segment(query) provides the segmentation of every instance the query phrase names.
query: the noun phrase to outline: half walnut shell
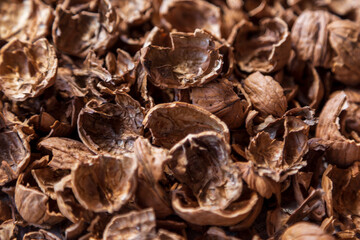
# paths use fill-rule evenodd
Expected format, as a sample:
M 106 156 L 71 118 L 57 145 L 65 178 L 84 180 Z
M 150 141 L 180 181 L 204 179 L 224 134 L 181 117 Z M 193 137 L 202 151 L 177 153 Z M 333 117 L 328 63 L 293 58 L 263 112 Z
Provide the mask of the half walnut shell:
M 36 97 L 43 93 L 45 89 L 53 85 L 55 81 L 57 71 L 58 61 L 53 46 L 45 39 L 40 39 L 33 43 L 24 42 L 17 40 L 13 40 L 1 48 L 0 53 L 0 89 L 9 99 L 16 101 L 23 101 L 27 99 Z
M 348 90 L 334 92 L 329 99 L 323 108 L 319 118 L 319 122 L 316 129 L 316 137 L 318 137 L 328 141 L 330 145 L 329 149 L 326 152 L 326 160 L 331 163 L 335 164 L 338 166 L 345 167 L 349 166 L 354 162 L 360 160 L 360 124 L 359 120 L 360 112 L 360 107 L 358 103 L 360 100 L 360 93 L 359 91 L 347 89 Z
M 282 117 L 285 112 L 287 108 L 287 101 L 283 89 L 279 83 L 275 81 L 272 77 L 263 75 L 259 72 L 255 72 L 247 77 L 243 82 L 243 86 L 244 90 L 248 96 L 254 108 L 259 111 L 261 115 L 265 116 L 271 115 L 275 117 Z
M 18 177 L 20 173 L 24 170 L 30 161 L 30 146 L 27 139 L 20 126 L 14 125 L 9 125 L 6 121 L 0 112 L 0 147 L 1 151 L 0 158 L 1 165 L 0 168 L 0 186 L 2 186 Z
M 348 20 L 339 20 L 335 21 L 328 25 L 329 37 L 329 41 L 331 46 L 336 54 L 333 60 L 332 67 L 332 72 L 334 73 L 335 79 L 345 84 L 354 86 L 360 84 L 360 53 L 359 49 L 360 45 L 359 28 L 359 24 Z
M 210 34 L 202 30 L 197 30 L 193 33 L 186 33 L 174 32 L 170 33 L 171 47 L 151 45 L 141 49 L 141 61 L 147 73 L 150 77 L 150 81 L 156 86 L 163 88 L 172 88 L 183 89 L 196 86 L 200 86 L 214 79 L 220 74 L 223 62 L 223 58 L 219 51 L 215 46 L 215 40 Z
M 330 62 L 332 58 L 333 53 L 328 40 L 328 24 L 338 19 L 338 17 L 326 11 L 321 10 L 313 11 L 305 10 L 307 11 L 302 12 L 295 22 L 292 28 L 291 33 L 292 44 L 298 57 L 304 61 L 310 61 L 316 67 L 330 67 Z
M 221 37 L 221 10 L 216 6 L 206 1 L 200 0 L 195 1 L 187 0 L 164 0 L 160 8 L 160 16 L 162 21 L 165 26 L 171 29 L 175 29 L 180 32 L 192 32 L 196 29 L 203 29 L 211 32 L 214 36 Z
M 200 207 L 212 209 L 224 209 L 241 196 L 242 188 L 242 181 L 239 170 L 233 165 L 229 156 L 230 150 L 230 146 L 221 135 L 215 132 L 209 131 L 197 134 L 190 134 L 171 148 L 169 155 L 168 166 L 174 176 L 181 184 L 185 184 L 188 188 L 192 190 L 193 195 L 195 196 Z
M 100 54 L 104 54 L 106 50 L 114 44 L 118 35 L 117 28 L 118 22 L 116 14 L 108 0 L 102 0 L 99 4 L 97 12 L 80 11 L 79 13 L 73 13 L 72 11 L 65 9 L 63 5 L 58 5 L 52 30 L 52 37 L 54 41 L 54 44 L 58 50 L 71 55 L 84 58 L 92 50 Z
M 92 158 L 86 163 L 79 163 L 71 172 L 71 179 L 72 187 L 75 197 L 84 208 L 96 212 L 105 212 L 112 213 L 119 210 L 130 198 L 134 193 L 136 186 L 136 177 L 137 161 L 129 156 L 124 155 L 120 158 L 116 158 L 111 156 L 99 155 Z
M 9 41 L 16 39 L 23 41 L 27 41 L 32 42 L 46 36 L 49 33 L 53 18 L 53 9 L 49 5 L 45 4 L 40 0 L 24 0 L 16 1 L 8 0 L 4 0 L 0 2 L 0 12 L 2 13 L 0 17 L 0 40 L 4 40 Z
M 78 120 L 78 132 L 81 139 L 88 148 L 97 153 L 109 153 L 115 155 L 133 151 L 134 143 L 139 136 L 143 134 L 143 127 L 142 122 L 144 117 L 144 113 L 142 108 L 138 102 L 126 94 L 120 94 L 116 96 L 117 103 L 115 104 L 92 99 L 80 112 Z
M 150 129 L 153 139 L 153 144 L 162 146 L 166 148 L 170 148 L 189 134 L 193 134 L 208 131 L 214 131 L 219 133 L 224 136 L 226 141 L 229 142 L 229 130 L 224 122 L 223 122 L 214 115 L 207 111 L 191 104 L 180 102 L 175 102 L 171 103 L 159 104 L 149 110 L 143 122 L 145 127 Z
M 296 174 L 300 168 L 306 166 L 306 162 L 303 158 L 308 150 L 308 142 L 309 125 L 308 125 L 300 119 L 292 116 L 286 116 L 270 124 L 266 128 L 251 139 L 249 146 L 246 150 L 246 156 L 255 171 L 261 176 L 266 176 L 272 179 L 276 182 L 282 182 L 290 175 Z
M 252 24 L 253 23 L 244 20 L 235 26 L 229 38 L 229 42 L 231 42 L 235 50 L 235 59 L 242 71 L 250 72 L 259 71 L 263 73 L 270 73 L 279 70 L 285 66 L 290 56 L 291 44 L 290 33 L 287 24 L 279 18 L 270 18 L 261 20 L 258 27 Z
M 201 87 L 197 87 L 191 88 L 189 93 L 191 101 L 195 105 L 203 108 L 207 110 L 218 117 L 227 124 L 230 129 L 234 129 L 240 127 L 244 122 L 245 117 L 250 109 L 251 105 L 247 99 L 243 95 L 241 96 L 235 93 L 234 88 L 230 81 L 226 79 L 222 79 L 220 80 L 211 82 Z
M 323 231 L 320 227 L 315 224 L 310 223 L 306 222 L 299 222 L 292 226 L 287 229 L 286 230 L 281 237 L 280 240 L 304 240 L 308 239 L 327 240 L 335 240 L 332 236 Z
M 115 216 L 113 217 L 106 227 L 103 236 L 103 240 L 129 239 L 155 239 L 156 235 L 156 218 L 153 209 L 145 209 L 140 211 L 133 211 L 126 214 Z

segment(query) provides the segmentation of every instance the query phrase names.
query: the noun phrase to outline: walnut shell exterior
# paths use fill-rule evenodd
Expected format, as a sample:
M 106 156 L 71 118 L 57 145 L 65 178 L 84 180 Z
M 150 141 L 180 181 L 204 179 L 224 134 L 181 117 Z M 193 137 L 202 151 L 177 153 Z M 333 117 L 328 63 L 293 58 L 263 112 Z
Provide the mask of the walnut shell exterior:
M 46 39 L 42 38 L 33 43 L 18 41 L 20 40 L 13 40 L 1 48 L 0 53 L 0 89 L 9 99 L 16 101 L 23 101 L 27 99 L 36 97 L 43 93 L 45 89 L 53 85 L 55 81 L 57 71 L 58 63 L 54 48 Z

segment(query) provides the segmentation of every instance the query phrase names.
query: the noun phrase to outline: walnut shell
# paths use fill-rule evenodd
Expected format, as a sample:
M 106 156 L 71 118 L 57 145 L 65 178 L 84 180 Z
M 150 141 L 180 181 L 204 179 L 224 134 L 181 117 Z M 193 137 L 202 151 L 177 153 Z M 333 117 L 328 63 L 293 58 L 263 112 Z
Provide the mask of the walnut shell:
M 23 240 L 32 240 L 36 239 L 43 240 L 59 240 L 61 239 L 54 234 L 50 232 L 46 231 L 42 229 L 38 230 L 40 231 L 33 232 L 29 232 L 27 233 L 23 236 Z
M 107 225 L 104 232 L 103 236 L 103 240 L 114 240 L 127 239 L 131 240 L 140 239 L 155 239 L 156 235 L 155 227 L 156 225 L 155 219 L 156 220 L 154 212 L 152 209 L 146 209 L 139 211 L 133 211 L 129 213 L 121 215 L 114 216 L 111 220 Z
M 164 0 L 160 8 L 160 16 L 162 21 L 164 25 L 172 29 L 175 29 L 180 32 L 192 32 L 196 29 L 202 29 L 206 30 L 210 32 L 217 37 L 221 37 L 221 31 L 220 33 L 221 23 L 221 15 L 220 8 L 206 1 L 200 0 L 195 1 L 187 0 Z
M 247 99 L 245 97 L 241 97 L 236 94 L 231 83 L 225 79 L 221 79 L 221 80 L 208 83 L 201 87 L 195 87 L 190 89 L 190 98 L 193 104 L 197 106 L 201 107 L 207 110 L 218 117 L 227 124 L 230 129 L 234 129 L 240 127 L 244 122 L 245 117 L 247 114 L 251 106 Z
M 235 60 L 242 71 L 250 72 L 259 71 L 263 73 L 270 73 L 279 70 L 285 66 L 290 56 L 291 44 L 290 33 L 289 33 L 287 24 L 279 18 L 269 18 L 261 20 L 259 26 L 254 26 L 251 22 L 243 21 L 236 25 L 233 30 L 229 39 L 235 50 Z
M 52 211 L 50 203 L 51 199 L 45 194 L 40 191 L 36 188 L 26 185 L 25 184 L 27 180 L 27 174 L 22 173 L 18 178 L 15 189 L 15 204 L 18 211 L 22 218 L 28 223 L 35 226 L 51 226 L 56 224 L 64 220 L 64 218 L 60 212 Z
M 179 141 L 186 137 L 189 134 L 193 133 L 193 134 L 211 130 L 222 134 L 227 142 L 229 142 L 229 131 L 225 123 L 209 112 L 199 107 L 190 104 L 179 102 L 159 104 L 149 110 L 143 121 L 144 126 L 150 129 L 153 139 L 153 144 L 162 146 L 166 148 L 170 148 Z
M 332 71 L 334 74 L 336 79 L 341 82 L 348 85 L 358 85 L 360 82 L 360 59 L 359 55 L 360 39 L 359 35 L 360 33 L 359 28 L 359 24 L 348 20 L 340 20 L 334 21 L 328 25 L 329 37 L 329 41 L 331 46 L 336 54 L 333 60 L 332 67 Z
M 220 134 L 210 131 L 197 134 L 190 134 L 171 148 L 169 154 L 168 166 L 174 176 L 180 183 L 184 184 L 191 189 L 193 194 L 196 198 L 199 206 L 205 209 L 225 209 L 233 202 L 238 199 L 242 191 L 242 182 L 240 173 L 236 167 L 232 165 L 232 161 L 229 156 L 230 154 L 230 146 Z
M 348 90 L 334 92 L 326 103 L 321 112 L 319 118 L 319 122 L 316 129 L 316 136 L 329 141 L 330 145 L 329 149 L 326 152 L 326 160 L 331 163 L 335 164 L 338 166 L 345 167 L 349 166 L 354 162 L 359 160 L 360 156 L 360 144 L 358 135 L 360 134 L 358 126 L 359 125 L 358 121 L 359 109 L 358 102 L 360 99 L 360 93 L 359 91 L 347 89 Z
M 50 6 L 45 4 L 39 0 L 21 0 L 19 1 L 5 0 L 0 2 L 0 12 L 2 13 L 0 17 L 0 40 L 4 40 L 9 41 L 17 39 L 23 41 L 27 41 L 32 42 L 39 39 L 47 36 L 50 30 L 53 18 L 53 10 Z
M 305 61 L 309 61 L 316 67 L 331 67 L 330 62 L 332 58 L 333 53 L 328 41 L 328 24 L 338 19 L 338 17 L 326 11 L 321 10 L 313 11 L 307 10 L 302 12 L 295 22 L 292 28 L 291 33 L 291 37 L 293 46 L 297 55 L 301 60 Z
M 139 136 L 143 134 L 143 127 L 142 122 L 144 117 L 144 113 L 142 108 L 138 102 L 126 94 L 120 94 L 116 96 L 117 102 L 116 104 L 98 101 L 99 100 L 90 100 L 87 104 L 80 112 L 78 120 L 78 132 L 81 140 L 88 148 L 97 153 L 109 153 L 115 155 L 133 151 L 134 143 Z
M 0 49 L 0 88 L 9 99 L 16 101 L 23 101 L 29 98 L 33 98 L 38 96 L 44 92 L 44 90 L 54 84 L 57 71 L 58 61 L 53 46 L 45 39 L 40 39 L 33 43 L 24 42 L 17 40 L 11 41 Z
M 16 125 L 12 125 L 8 124 L 0 112 L 0 147 L 1 151 L 0 158 L 1 163 L 0 170 L 0 186 L 2 186 L 18 177 L 20 173 L 24 170 L 30 161 L 30 157 L 31 151 L 30 146 L 27 139 L 20 126 Z
M 123 21 L 128 25 L 139 25 L 145 22 L 150 18 L 153 11 L 152 0 L 109 0 L 116 11 L 117 14 L 121 19 Z
M 255 109 L 259 111 L 262 115 L 266 116 L 271 115 L 275 117 L 282 117 L 285 112 L 287 108 L 287 101 L 283 89 L 279 83 L 275 81 L 272 77 L 263 75 L 259 72 L 255 72 L 247 77 L 243 82 L 243 87 Z
M 72 187 L 75 197 L 84 208 L 96 212 L 105 212 L 112 213 L 119 210 L 130 198 L 134 193 L 136 186 L 136 177 L 137 161 L 127 155 L 117 158 L 111 156 L 99 155 L 92 158 L 86 163 L 79 163 L 71 172 L 72 180 L 71 178 Z
M 305 222 L 299 222 L 292 226 L 287 229 L 286 230 L 281 237 L 280 240 L 305 240 L 309 239 L 318 240 L 334 240 L 334 238 L 330 235 L 326 233 L 318 226 L 317 225 Z
M 81 11 L 78 13 L 74 13 L 66 9 L 61 5 L 57 5 L 55 18 L 52 30 L 52 39 L 53 37 L 55 47 L 59 50 L 70 55 L 80 57 L 84 57 L 92 50 L 100 54 L 102 54 L 115 43 L 115 41 L 118 35 L 117 28 L 118 22 L 116 14 L 108 0 L 102 0 L 96 12 Z
M 186 33 L 172 32 L 170 33 L 171 43 L 171 47 L 166 47 L 154 45 L 151 45 L 141 49 L 141 62 L 150 78 L 149 80 L 156 86 L 163 88 L 173 88 L 184 89 L 196 86 L 200 86 L 214 79 L 220 74 L 223 63 L 223 58 L 218 49 L 215 48 L 215 42 L 213 37 L 208 33 L 202 30 L 196 29 L 194 33 Z
M 257 173 L 261 176 L 266 176 L 272 179 L 276 182 L 282 182 L 290 175 L 296 174 L 300 168 L 306 166 L 306 162 L 303 158 L 308 150 L 308 142 L 309 125 L 297 118 L 292 116 L 286 116 L 268 125 L 264 130 L 258 133 L 255 137 L 251 138 L 250 143 L 245 153 L 247 158 L 251 163 Z

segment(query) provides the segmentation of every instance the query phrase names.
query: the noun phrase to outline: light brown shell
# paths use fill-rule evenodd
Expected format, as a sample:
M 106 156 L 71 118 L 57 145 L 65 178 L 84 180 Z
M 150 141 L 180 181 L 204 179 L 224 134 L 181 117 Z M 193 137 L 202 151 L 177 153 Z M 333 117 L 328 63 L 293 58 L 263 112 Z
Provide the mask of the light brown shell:
M 114 216 L 111 220 L 107 225 L 104 232 L 103 236 L 103 240 L 120 240 L 125 239 L 129 240 L 142 239 L 155 239 L 156 235 L 155 229 L 156 225 L 155 219 L 156 220 L 154 212 L 152 209 L 145 209 L 140 211 L 133 211 L 129 213 L 121 215 Z
M 117 97 L 117 104 L 110 103 L 94 100 L 89 101 L 85 107 L 80 112 L 78 120 L 78 132 L 81 140 L 88 148 L 97 153 L 109 153 L 115 155 L 133 151 L 134 143 L 137 138 L 143 134 L 143 127 L 142 123 L 144 116 L 144 111 L 138 102 L 126 94 L 119 94 Z
M 115 12 L 108 0 L 101 1 L 97 12 L 80 11 L 79 13 L 74 13 L 66 9 L 61 5 L 57 5 L 55 18 L 52 30 L 52 39 L 53 37 L 55 47 L 59 50 L 67 54 L 83 58 L 92 50 L 100 54 L 102 54 L 115 43 L 118 34 L 117 30 L 118 20 Z
M 47 36 L 50 31 L 50 27 L 52 23 L 53 17 L 53 10 L 50 6 L 45 4 L 40 0 L 22 0 L 18 1 L 8 0 L 4 0 L 0 2 L 0 12 L 2 13 L 0 17 L 0 40 L 4 40 L 9 41 L 16 39 L 23 41 L 27 41 L 32 42 L 39 39 Z
M 208 83 L 201 87 L 195 87 L 190 89 L 190 98 L 193 104 L 197 106 L 201 107 L 207 110 L 218 117 L 227 124 L 230 129 L 234 129 L 240 127 L 244 122 L 244 120 L 251 106 L 251 105 L 246 98 L 238 96 L 235 92 L 231 83 L 226 79 L 221 79 L 221 80 Z
M 255 72 L 247 77 L 243 82 L 243 86 L 244 90 L 247 94 L 254 108 L 260 112 L 263 116 L 272 115 L 275 117 L 282 117 L 285 112 L 287 108 L 287 101 L 285 96 L 284 91 L 280 84 L 274 80 L 271 76 L 264 76 L 259 72 Z
M 290 33 L 287 24 L 279 18 L 268 18 L 260 21 L 259 26 L 255 26 L 250 22 L 244 20 L 235 26 L 230 36 L 228 41 L 231 42 L 235 50 L 235 60 L 242 71 L 250 72 L 259 71 L 263 73 L 269 73 L 277 71 L 284 67 L 288 60 L 290 55 L 291 45 Z
M 24 170 L 30 161 L 30 157 L 31 151 L 30 146 L 26 137 L 26 136 L 21 129 L 21 126 L 15 125 L 9 125 L 4 118 L 4 117 L 0 112 L 0 163 L 1 161 L 0 170 L 0 186 L 2 186 L 18 177 L 20 173 Z
M 153 139 L 153 144 L 162 146 L 166 148 L 170 148 L 179 141 L 186 137 L 189 134 L 193 133 L 193 134 L 211 130 L 211 131 L 215 131 L 223 135 L 228 143 L 229 141 L 229 131 L 225 123 L 209 112 L 201 108 L 188 103 L 178 102 L 169 103 L 159 104 L 149 110 L 143 121 L 144 126 L 150 129 Z
M 240 172 L 232 163 L 230 156 L 230 146 L 220 134 L 210 131 L 197 134 L 190 134 L 171 148 L 169 152 L 169 159 L 167 164 L 173 175 L 180 183 L 185 185 L 192 190 L 193 195 L 195 196 L 200 207 L 206 209 L 212 210 L 219 209 L 224 210 L 233 202 L 238 199 L 242 191 L 242 182 Z
M 306 240 L 310 239 L 319 240 L 336 240 L 332 236 L 323 231 L 320 227 L 315 224 L 310 223 L 306 222 L 299 222 L 292 226 L 287 229 L 286 230 L 281 237 L 280 240 Z
M 217 37 L 221 37 L 221 31 L 220 33 L 221 23 L 221 10 L 216 6 L 206 1 L 202 0 L 190 1 L 192 0 L 164 0 L 160 8 L 160 16 L 162 21 L 165 26 L 171 29 L 175 29 L 180 32 L 192 32 L 196 29 L 202 29 L 206 30 L 210 32 Z
M 323 67 L 331 67 L 330 62 L 332 58 L 333 53 L 328 40 L 328 25 L 333 21 L 338 19 L 338 17 L 326 11 L 320 10 L 313 11 L 305 10 L 300 15 L 295 22 L 292 28 L 291 33 L 292 44 L 298 57 L 304 61 L 310 61 L 316 67 L 320 66 Z
M 357 139 L 356 125 L 357 127 L 356 116 L 358 109 L 357 103 L 360 98 L 360 94 L 357 90 L 348 90 L 344 91 L 337 91 L 332 94 L 320 113 L 319 120 L 316 130 L 316 137 L 318 137 L 329 141 L 330 146 L 326 153 L 326 160 L 331 163 L 344 167 L 349 166 L 354 162 L 360 159 L 360 144 Z M 350 127 L 350 132 L 347 132 L 347 127 Z M 356 120 L 352 125 L 351 121 Z M 347 123 L 347 118 L 350 122 Z M 343 114 L 345 117 L 341 118 Z M 354 116 L 350 115 L 354 114 Z
M 58 63 L 54 47 L 46 39 L 42 38 L 33 43 L 24 42 L 17 40 L 13 40 L 1 48 L 0 53 L 0 89 L 9 99 L 16 101 L 23 101 L 27 99 L 36 97 L 43 93 L 45 89 L 53 85 L 55 81 L 57 71 Z
M 163 46 L 151 45 L 141 49 L 141 62 L 150 78 L 149 80 L 156 86 L 163 88 L 173 88 L 184 89 L 196 86 L 200 86 L 214 79 L 220 74 L 223 63 L 223 58 L 218 49 L 215 48 L 215 42 L 213 37 L 208 33 L 203 30 L 196 29 L 194 33 L 170 32 L 171 47 Z
M 112 213 L 119 210 L 130 198 L 133 194 L 136 188 L 136 177 L 137 161 L 129 156 L 125 155 L 121 157 L 117 158 L 111 156 L 99 155 L 93 158 L 92 158 L 86 163 L 79 163 L 71 172 L 71 179 L 72 187 L 75 197 L 84 208 L 96 212 L 105 212 Z
M 348 20 L 337 20 L 339 21 L 334 21 L 327 26 L 329 33 L 329 41 L 331 46 L 336 54 L 333 60 L 332 67 L 332 71 L 335 75 L 335 79 L 345 84 L 353 86 L 360 84 L 360 56 L 360 49 L 359 24 Z

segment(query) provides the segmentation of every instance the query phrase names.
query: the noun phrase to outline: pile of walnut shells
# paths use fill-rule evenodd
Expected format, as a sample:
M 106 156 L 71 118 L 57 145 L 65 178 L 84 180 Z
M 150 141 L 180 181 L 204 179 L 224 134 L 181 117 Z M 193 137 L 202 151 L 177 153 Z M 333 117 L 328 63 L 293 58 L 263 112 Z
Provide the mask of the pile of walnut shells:
M 82 240 L 141 239 L 174 240 L 197 239 L 275 239 L 360 239 L 360 4 L 358 0 L 63 0 L 1 0 L 0 8 L 0 239 L 78 239 Z

